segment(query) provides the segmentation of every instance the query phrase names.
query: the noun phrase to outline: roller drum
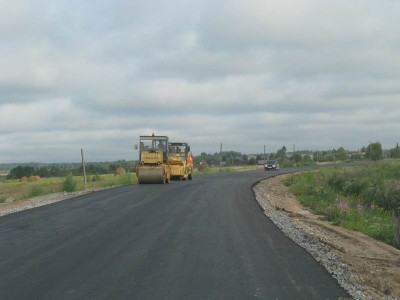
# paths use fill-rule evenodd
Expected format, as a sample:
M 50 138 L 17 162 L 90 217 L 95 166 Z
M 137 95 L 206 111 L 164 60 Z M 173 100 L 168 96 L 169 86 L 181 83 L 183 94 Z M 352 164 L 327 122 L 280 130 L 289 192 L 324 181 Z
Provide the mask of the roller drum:
M 138 171 L 138 180 L 140 184 L 155 183 L 164 183 L 166 182 L 166 178 L 163 167 L 140 167 Z

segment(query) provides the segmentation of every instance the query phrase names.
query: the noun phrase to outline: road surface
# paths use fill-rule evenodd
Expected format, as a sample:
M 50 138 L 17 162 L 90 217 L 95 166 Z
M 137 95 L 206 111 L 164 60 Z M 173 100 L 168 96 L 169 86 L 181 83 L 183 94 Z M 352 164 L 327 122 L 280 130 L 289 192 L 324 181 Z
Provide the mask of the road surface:
M 327 299 L 350 298 L 347 294 L 310 255 L 282 234 L 262 212 L 255 199 L 251 187 L 254 182 L 279 172 L 252 171 L 199 176 L 192 181 L 175 181 L 165 185 L 132 185 L 93 193 L 38 208 L 0 217 L 0 299 L 247 299 L 251 298 L 270 299 Z

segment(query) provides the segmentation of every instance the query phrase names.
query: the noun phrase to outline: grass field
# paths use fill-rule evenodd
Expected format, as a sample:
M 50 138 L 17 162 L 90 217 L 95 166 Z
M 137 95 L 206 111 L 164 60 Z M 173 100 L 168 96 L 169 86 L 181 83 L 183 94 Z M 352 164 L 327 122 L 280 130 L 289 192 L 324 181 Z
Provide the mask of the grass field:
M 263 166 L 259 166 L 255 165 L 257 166 L 227 166 L 219 168 L 220 167 L 209 167 L 203 170 L 204 171 L 198 171 L 196 168 L 193 173 L 194 176 L 198 175 L 202 175 L 215 174 L 221 172 L 235 172 L 242 171 L 259 170 L 263 169 Z
M 297 196 L 301 203 L 311 209 L 314 213 L 323 215 L 333 224 L 357 231 L 389 244 L 394 245 L 395 217 L 400 215 L 400 162 L 379 162 L 366 166 L 362 166 L 338 168 L 326 168 L 316 171 L 292 175 L 284 182 L 293 194 Z
M 35 197 L 65 191 L 64 184 L 67 178 L 60 177 L 44 178 L 37 182 L 21 182 L 18 180 L 7 180 L 3 177 L 0 181 L 0 203 L 11 202 L 18 200 L 26 200 Z M 137 183 L 137 179 L 135 174 L 130 174 L 116 175 L 109 174 L 105 175 L 93 175 L 87 177 L 87 186 L 89 189 L 98 188 L 105 188 Z M 73 179 L 75 191 L 80 191 L 84 189 L 84 183 L 83 176 L 74 176 Z

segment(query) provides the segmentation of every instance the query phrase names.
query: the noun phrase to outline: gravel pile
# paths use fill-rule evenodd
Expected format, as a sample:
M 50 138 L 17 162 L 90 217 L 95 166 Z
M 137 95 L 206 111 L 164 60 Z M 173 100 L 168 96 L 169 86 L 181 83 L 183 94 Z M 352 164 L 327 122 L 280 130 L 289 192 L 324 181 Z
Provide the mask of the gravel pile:
M 320 242 L 307 233 L 297 225 L 295 221 L 286 214 L 285 212 L 277 210 L 265 199 L 262 184 L 258 184 L 252 188 L 258 202 L 263 209 L 265 214 L 282 232 L 296 243 L 302 247 L 314 257 L 337 281 L 354 299 L 367 299 L 366 295 L 362 292 L 360 287 L 357 287 L 350 283 L 350 279 L 352 274 L 348 266 L 342 263 L 330 247 Z

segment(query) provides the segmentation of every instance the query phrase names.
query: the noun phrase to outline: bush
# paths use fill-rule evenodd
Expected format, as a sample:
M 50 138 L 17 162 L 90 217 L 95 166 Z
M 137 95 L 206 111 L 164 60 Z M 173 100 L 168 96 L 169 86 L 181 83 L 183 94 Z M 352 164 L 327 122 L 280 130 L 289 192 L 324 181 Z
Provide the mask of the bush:
M 77 184 L 71 172 L 65 179 L 64 183 L 63 184 L 63 190 L 66 192 L 72 192 L 76 191 L 77 187 Z
M 27 198 L 31 198 L 41 196 L 47 194 L 39 187 L 33 187 L 29 192 L 27 196 Z

